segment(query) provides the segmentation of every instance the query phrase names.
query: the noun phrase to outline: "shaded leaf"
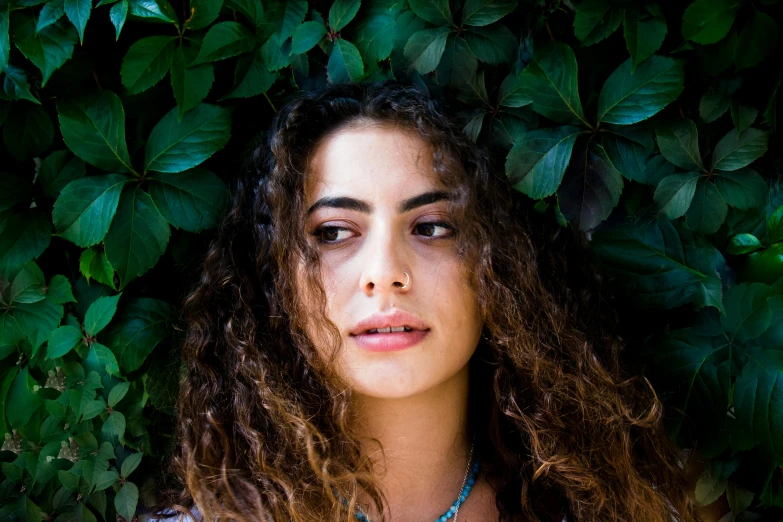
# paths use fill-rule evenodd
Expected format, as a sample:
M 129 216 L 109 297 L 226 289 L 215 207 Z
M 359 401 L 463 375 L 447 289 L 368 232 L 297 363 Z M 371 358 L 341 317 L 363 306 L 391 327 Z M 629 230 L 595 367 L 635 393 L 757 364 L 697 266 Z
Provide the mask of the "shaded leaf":
M 197 168 L 185 172 L 172 174 L 168 173 L 157 173 L 152 180 L 149 187 L 150 195 L 161 213 L 171 225 L 193 232 L 199 232 L 204 229 L 216 226 L 229 201 L 229 194 L 227 188 L 219 178 L 209 171 Z
M 687 172 L 689 173 L 675 174 L 671 175 L 663 179 L 658 185 L 654 193 L 654 199 L 660 208 L 662 213 L 671 219 L 675 219 L 684 215 L 688 210 L 693 199 L 700 176 L 699 172 Z
M 122 84 L 127 88 L 129 93 L 136 94 L 150 88 L 163 79 L 171 66 L 176 46 L 177 37 L 163 36 L 153 36 L 139 39 L 131 45 L 122 62 L 121 73 Z
M 574 18 L 574 33 L 584 46 L 592 45 L 606 38 L 616 31 L 622 21 L 626 9 L 622 6 L 616 6 L 606 0 L 586 0 L 580 3 Z
M 697 0 L 687 7 L 683 15 L 681 33 L 683 38 L 702 44 L 716 43 L 726 36 L 732 25 L 736 14 L 741 5 L 740 0 Z
M 720 140 L 713 151 L 713 169 L 732 171 L 745 167 L 766 153 L 768 140 L 768 133 L 756 128 L 749 128 L 738 136 L 734 130 L 730 131 Z

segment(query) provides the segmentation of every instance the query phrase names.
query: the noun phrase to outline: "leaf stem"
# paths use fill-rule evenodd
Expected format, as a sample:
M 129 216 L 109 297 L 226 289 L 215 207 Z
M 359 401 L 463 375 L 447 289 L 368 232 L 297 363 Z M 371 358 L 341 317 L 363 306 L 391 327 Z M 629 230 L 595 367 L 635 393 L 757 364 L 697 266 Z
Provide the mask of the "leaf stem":
M 277 112 L 277 110 L 270 98 L 268 96 L 266 91 L 264 91 L 263 94 L 264 96 L 267 100 L 275 113 Z

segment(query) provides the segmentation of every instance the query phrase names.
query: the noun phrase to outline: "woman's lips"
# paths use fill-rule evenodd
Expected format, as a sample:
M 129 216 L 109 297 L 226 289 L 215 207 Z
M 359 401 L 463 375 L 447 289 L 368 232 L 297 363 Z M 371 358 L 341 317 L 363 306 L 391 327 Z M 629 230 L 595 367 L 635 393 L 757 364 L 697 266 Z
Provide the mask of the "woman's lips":
M 367 333 L 352 336 L 359 346 L 367 351 L 380 352 L 401 350 L 408 348 L 417 344 L 428 334 L 429 330 L 413 330 L 409 332 L 407 331 L 383 333 L 375 333 L 371 334 Z

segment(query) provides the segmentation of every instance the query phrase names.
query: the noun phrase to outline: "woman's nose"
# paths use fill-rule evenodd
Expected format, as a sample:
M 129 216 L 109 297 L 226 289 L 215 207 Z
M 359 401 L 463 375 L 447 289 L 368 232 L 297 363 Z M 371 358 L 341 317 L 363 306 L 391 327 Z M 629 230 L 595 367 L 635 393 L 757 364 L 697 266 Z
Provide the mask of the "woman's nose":
M 410 257 L 403 239 L 398 233 L 388 229 L 378 229 L 369 233 L 363 247 L 363 268 L 360 283 L 360 288 L 369 295 L 380 292 L 393 292 L 406 291 L 402 287 L 406 285 L 408 278 L 404 272 L 411 274 L 411 268 L 407 265 Z

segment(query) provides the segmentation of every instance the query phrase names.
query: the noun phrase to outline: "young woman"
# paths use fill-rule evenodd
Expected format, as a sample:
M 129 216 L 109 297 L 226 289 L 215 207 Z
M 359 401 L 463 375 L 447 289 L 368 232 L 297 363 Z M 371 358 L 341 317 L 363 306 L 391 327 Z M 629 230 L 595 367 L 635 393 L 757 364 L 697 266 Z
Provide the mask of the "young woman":
M 205 520 L 276 521 L 569 521 L 697 521 L 676 449 L 661 428 L 662 405 L 645 378 L 626 374 L 618 359 L 623 342 L 613 333 L 616 320 L 582 236 L 570 235 L 533 211 L 530 201 L 511 188 L 499 161 L 474 145 L 445 111 L 445 106 L 409 86 L 390 81 L 372 84 L 341 84 L 299 94 L 280 109 L 235 192 L 234 202 L 205 261 L 201 280 L 185 304 L 188 320 L 178 412 L 177 444 L 169 474 L 180 481 L 160 499 L 163 505 Z

